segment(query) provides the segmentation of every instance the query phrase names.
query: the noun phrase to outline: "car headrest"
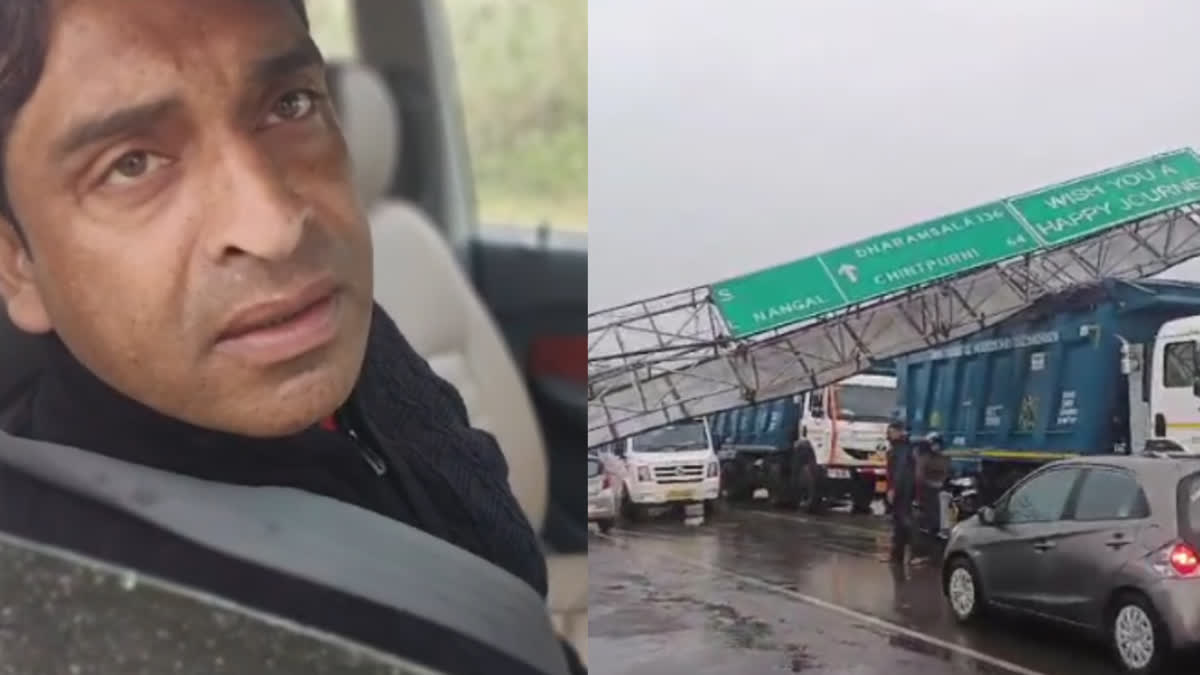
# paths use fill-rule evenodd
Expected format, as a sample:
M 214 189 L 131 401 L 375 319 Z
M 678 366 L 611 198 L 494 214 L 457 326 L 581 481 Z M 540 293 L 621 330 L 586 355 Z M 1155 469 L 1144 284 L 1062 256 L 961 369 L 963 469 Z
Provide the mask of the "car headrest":
M 400 132 L 401 117 L 400 110 L 383 77 L 369 67 L 355 63 L 333 63 L 328 70 L 332 97 L 348 147 L 353 169 L 353 181 L 365 208 L 369 208 L 386 196 L 398 167 L 402 136 Z

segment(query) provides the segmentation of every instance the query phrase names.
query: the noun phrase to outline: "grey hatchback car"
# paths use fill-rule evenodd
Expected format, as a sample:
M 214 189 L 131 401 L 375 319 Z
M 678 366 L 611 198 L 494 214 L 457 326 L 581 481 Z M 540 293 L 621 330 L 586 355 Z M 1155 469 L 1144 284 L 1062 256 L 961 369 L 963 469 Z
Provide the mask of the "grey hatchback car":
M 1070 459 L 1049 464 L 1027 475 L 991 506 L 955 526 L 947 544 L 942 572 L 943 589 L 954 618 L 965 623 L 994 608 L 1027 614 L 1086 629 L 1106 639 L 1124 672 L 1143 674 L 1157 672 L 1175 651 L 1200 645 L 1200 458 L 1178 454 L 1148 454 Z

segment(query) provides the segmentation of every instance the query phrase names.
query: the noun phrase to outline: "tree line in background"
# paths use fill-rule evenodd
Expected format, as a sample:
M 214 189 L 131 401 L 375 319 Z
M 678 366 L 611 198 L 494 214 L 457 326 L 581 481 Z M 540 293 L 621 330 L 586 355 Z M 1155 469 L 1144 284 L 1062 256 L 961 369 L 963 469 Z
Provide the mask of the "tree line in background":
M 587 0 L 444 0 L 452 31 L 482 221 L 488 224 L 539 225 L 548 222 L 556 227 L 587 230 Z M 313 23 L 325 50 L 337 58 L 351 54 L 347 0 L 309 0 Z

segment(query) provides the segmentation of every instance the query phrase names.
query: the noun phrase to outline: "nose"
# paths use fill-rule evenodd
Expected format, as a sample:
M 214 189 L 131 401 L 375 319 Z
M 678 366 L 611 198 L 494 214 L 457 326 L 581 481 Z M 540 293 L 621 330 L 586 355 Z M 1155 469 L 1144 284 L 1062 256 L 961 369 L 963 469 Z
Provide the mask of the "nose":
M 213 215 L 222 214 L 206 223 L 208 234 L 207 250 L 214 260 L 245 256 L 271 261 L 286 260 L 297 250 L 312 217 L 312 210 L 289 184 L 287 172 L 262 149 L 248 141 L 234 141 L 223 144 L 218 163 L 218 179 L 214 182 Z

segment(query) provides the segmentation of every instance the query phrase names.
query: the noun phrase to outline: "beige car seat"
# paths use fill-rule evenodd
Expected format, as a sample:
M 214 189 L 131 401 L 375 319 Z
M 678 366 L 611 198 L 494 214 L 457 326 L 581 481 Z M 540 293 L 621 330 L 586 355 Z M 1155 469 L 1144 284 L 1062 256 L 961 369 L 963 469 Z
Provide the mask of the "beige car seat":
M 446 243 L 426 214 L 411 203 L 385 198 L 397 167 L 400 148 L 399 110 L 381 77 L 365 66 L 346 64 L 332 69 L 331 80 L 354 165 L 356 186 L 372 221 L 375 253 L 375 295 L 378 302 L 388 311 L 417 351 L 429 361 L 433 369 L 457 388 L 468 407 L 472 424 L 493 434 L 506 455 L 513 491 L 534 527 L 540 528 L 547 510 L 549 474 L 545 447 L 530 396 L 502 335 Z M 550 579 L 549 605 L 557 629 L 576 646 L 586 663 L 587 617 L 587 555 L 549 555 Z

